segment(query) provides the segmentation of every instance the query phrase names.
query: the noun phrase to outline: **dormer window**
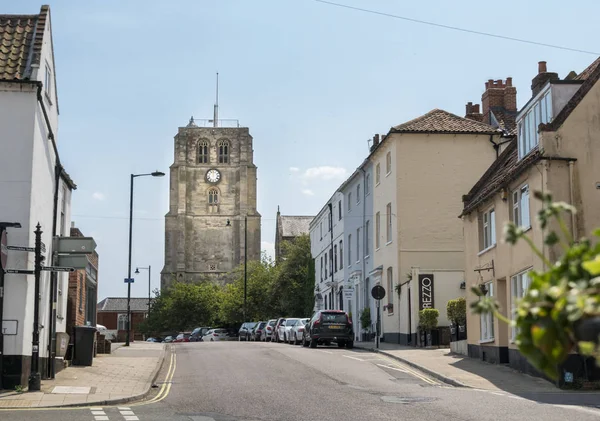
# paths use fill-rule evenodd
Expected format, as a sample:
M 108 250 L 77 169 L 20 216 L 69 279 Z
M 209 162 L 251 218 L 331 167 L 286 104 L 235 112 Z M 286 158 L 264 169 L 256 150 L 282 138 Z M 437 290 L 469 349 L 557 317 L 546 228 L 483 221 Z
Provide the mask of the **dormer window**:
M 552 119 L 552 108 L 551 91 L 549 88 L 544 94 L 528 107 L 528 109 L 522 112 L 522 116 L 517 123 L 518 127 L 519 159 L 523 158 L 526 155 L 539 143 L 539 137 L 538 128 L 540 124 L 549 123 Z

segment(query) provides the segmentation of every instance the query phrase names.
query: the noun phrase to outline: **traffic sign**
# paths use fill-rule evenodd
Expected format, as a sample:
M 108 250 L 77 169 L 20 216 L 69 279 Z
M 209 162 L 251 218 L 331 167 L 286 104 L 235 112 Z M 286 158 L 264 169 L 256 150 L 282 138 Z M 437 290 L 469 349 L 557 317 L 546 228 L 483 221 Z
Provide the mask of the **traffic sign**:
M 67 267 L 72 267 L 76 269 L 85 269 L 88 264 L 88 259 L 87 255 L 81 255 L 58 255 L 58 260 L 57 265 Z
M 15 269 L 6 269 L 5 272 L 11 274 L 19 274 L 34 275 L 34 271 L 33 270 Z
M 2 229 L 2 231 L 0 237 L 0 270 L 4 270 L 6 268 L 7 258 L 7 237 L 6 230 Z
M 96 243 L 92 237 L 55 237 L 55 249 L 58 253 L 77 254 L 88 254 L 93 252 L 96 248 Z
M 134 278 L 125 278 L 124 281 L 126 283 L 134 283 Z
M 373 298 L 377 300 L 380 300 L 384 298 L 386 294 L 386 293 L 385 289 L 380 285 L 376 285 L 372 288 L 371 293 Z
M 34 247 L 18 246 L 7 246 L 6 249 L 9 250 L 18 251 L 35 252 L 35 248 Z
M 59 267 L 47 266 L 43 266 L 42 265 L 41 270 L 55 272 L 74 272 L 75 270 L 75 268 L 69 267 Z

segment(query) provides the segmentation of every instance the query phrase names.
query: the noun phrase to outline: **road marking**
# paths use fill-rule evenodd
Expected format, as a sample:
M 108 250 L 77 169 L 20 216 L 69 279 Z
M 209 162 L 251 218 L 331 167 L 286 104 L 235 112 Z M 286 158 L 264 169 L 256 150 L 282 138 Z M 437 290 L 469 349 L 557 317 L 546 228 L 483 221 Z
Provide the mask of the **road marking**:
M 94 417 L 94 421 L 109 421 L 109 418 L 104 411 L 102 407 L 93 407 L 91 408 L 90 409 L 91 413 Z
M 126 416 L 136 415 L 133 413 L 135 412 L 128 410 L 130 411 L 122 411 L 124 410 L 120 411 L 121 415 Z
M 333 354 L 333 352 L 324 350 L 321 350 L 321 352 L 328 353 L 329 354 Z
M 565 409 L 571 409 L 590 414 L 595 415 L 600 417 L 600 411 L 596 409 L 581 406 L 573 405 L 568 405 L 554 404 L 551 406 L 559 407 Z
M 492 394 L 500 396 L 507 396 L 503 393 L 497 392 L 489 392 Z
M 109 420 L 108 416 L 95 416 L 95 420 L 98 421 L 109 421 Z
M 136 416 L 124 416 L 124 419 L 127 421 L 139 421 L 139 418 Z
M 348 358 L 353 359 L 359 361 L 366 361 L 364 360 L 356 357 L 345 355 L 342 356 Z
M 118 407 L 118 410 L 124 410 L 126 411 L 131 409 L 128 407 Z
M 172 379 L 174 375 L 176 368 L 176 355 L 174 351 L 171 355 L 170 365 L 167 374 L 159 392 L 154 398 L 148 401 L 144 402 L 135 403 L 130 406 L 139 406 L 159 402 L 166 398 L 168 395 L 172 386 Z
M 385 368 L 394 370 L 406 373 L 409 373 L 406 370 L 394 367 L 388 366 L 382 364 L 378 364 L 376 365 Z
M 442 384 L 438 382 L 422 374 L 421 374 L 407 366 L 399 363 L 394 360 L 386 358 L 381 358 L 387 360 L 390 364 L 396 367 L 400 368 L 404 370 L 408 373 L 430 384 L 438 386 Z
M 93 410 L 91 411 L 92 415 L 106 415 L 104 411 L 102 410 Z

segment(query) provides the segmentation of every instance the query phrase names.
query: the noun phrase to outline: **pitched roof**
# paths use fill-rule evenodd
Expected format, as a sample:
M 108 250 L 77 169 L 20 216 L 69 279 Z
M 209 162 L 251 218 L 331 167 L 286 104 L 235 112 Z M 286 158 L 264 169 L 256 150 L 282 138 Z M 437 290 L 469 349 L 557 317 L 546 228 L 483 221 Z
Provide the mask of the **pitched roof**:
M 309 234 L 309 228 L 310 222 L 315 218 L 312 216 L 285 216 L 281 215 L 282 237 L 296 237 L 305 234 Z
M 569 116 L 600 78 L 600 58 L 598 58 L 586 69 L 578 77 L 581 81 L 585 76 L 585 80 L 567 103 L 553 120 L 549 124 L 540 124 L 540 131 L 555 131 L 560 128 Z
M 516 130 L 517 126 L 516 121 L 517 111 L 509 111 L 502 107 L 492 107 L 490 110 L 491 114 L 498 124 L 498 126 L 506 135 L 511 136 L 516 135 Z
M 112 297 L 108 297 L 99 302 L 97 306 L 97 311 L 102 312 L 115 312 L 120 311 L 127 312 L 127 298 Z M 130 298 L 130 307 L 131 311 L 148 311 L 148 298 Z
M 540 152 L 536 146 L 527 156 L 520 160 L 518 158 L 517 138 L 515 136 L 507 147 L 482 176 L 463 199 L 464 203 L 464 208 L 460 216 L 467 215 L 481 204 L 486 201 L 494 194 L 509 183 L 517 178 L 531 165 L 539 160 L 541 156 Z
M 28 80 L 31 75 L 31 64 L 39 64 L 43 42 L 43 35 L 49 10 L 49 6 L 42 6 L 40 14 L 36 15 L 0 15 L 0 80 Z
M 393 127 L 390 131 L 392 133 L 448 133 L 483 134 L 498 134 L 498 130 L 487 124 L 470 119 L 464 118 L 440 109 L 435 109 L 417 118 Z

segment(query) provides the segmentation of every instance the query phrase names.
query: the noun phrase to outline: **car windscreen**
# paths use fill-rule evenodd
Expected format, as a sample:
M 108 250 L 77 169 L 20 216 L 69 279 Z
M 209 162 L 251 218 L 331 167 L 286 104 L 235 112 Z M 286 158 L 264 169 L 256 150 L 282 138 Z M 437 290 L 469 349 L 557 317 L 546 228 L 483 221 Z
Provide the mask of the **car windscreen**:
M 298 321 L 297 319 L 288 319 L 286 322 L 285 326 L 288 327 L 290 327 L 296 325 Z
M 255 325 L 256 327 L 256 323 L 254 322 L 250 323 L 247 323 L 246 325 L 247 329 L 252 329 Z
M 347 322 L 346 315 L 343 313 L 322 313 L 322 321 L 326 323 L 345 323 Z
M 269 321 L 268 325 L 271 326 L 275 326 L 276 324 L 276 320 L 271 320 L 273 321 Z
M 259 326 L 258 325 L 258 329 L 261 329 L 265 327 L 266 326 L 266 322 L 261 322 Z
M 227 330 L 225 329 L 217 329 L 216 328 L 215 333 L 227 333 Z

